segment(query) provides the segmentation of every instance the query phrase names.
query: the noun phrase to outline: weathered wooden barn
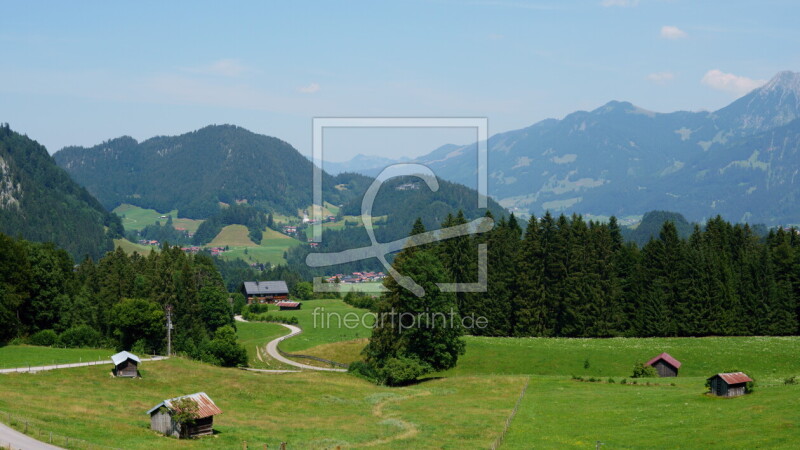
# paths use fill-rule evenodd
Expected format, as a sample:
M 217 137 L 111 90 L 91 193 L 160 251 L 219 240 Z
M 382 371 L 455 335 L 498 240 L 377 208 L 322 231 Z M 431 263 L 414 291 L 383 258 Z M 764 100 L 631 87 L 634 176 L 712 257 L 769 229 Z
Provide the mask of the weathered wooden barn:
M 676 359 L 667 353 L 661 353 L 661 354 L 653 358 L 644 364 L 654 367 L 660 377 L 676 377 L 681 366 L 681 362 Z
M 301 302 L 281 301 L 276 304 L 279 308 L 279 310 L 297 310 L 301 309 Z
M 248 304 L 259 303 L 271 303 L 284 300 L 288 300 L 289 292 L 288 287 L 285 281 L 256 281 L 254 282 L 244 282 L 243 291 Z
M 208 396 L 203 392 L 197 393 L 165 400 L 154 407 L 147 412 L 151 419 L 151 429 L 166 435 L 178 438 L 191 438 L 200 436 L 213 434 L 213 416 L 223 413 Z M 181 423 L 175 419 L 175 403 L 183 399 L 188 398 L 195 402 L 198 407 L 197 416 L 191 424 Z
M 114 367 L 113 372 L 115 377 L 139 377 L 138 366 L 141 362 L 139 358 L 135 355 L 126 351 L 123 351 L 111 356 Z
M 708 378 L 710 393 L 713 395 L 724 397 L 734 397 L 743 395 L 747 393 L 746 388 L 747 383 L 754 381 L 748 376 L 741 372 L 737 372 L 733 373 L 720 373 Z

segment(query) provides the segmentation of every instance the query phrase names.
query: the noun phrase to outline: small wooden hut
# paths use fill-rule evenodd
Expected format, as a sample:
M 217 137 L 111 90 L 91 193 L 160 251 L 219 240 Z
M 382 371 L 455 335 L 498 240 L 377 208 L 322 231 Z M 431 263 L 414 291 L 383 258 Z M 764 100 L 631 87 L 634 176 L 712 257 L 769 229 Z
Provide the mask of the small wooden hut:
M 653 358 L 644 364 L 654 367 L 660 378 L 661 377 L 675 377 L 678 375 L 678 371 L 681 366 L 681 363 L 673 357 L 667 353 L 661 353 L 661 354 Z
M 281 301 L 276 304 L 279 308 L 279 310 L 299 310 L 301 307 L 301 303 L 299 302 L 285 301 Z
M 214 416 L 222 412 L 208 396 L 204 392 L 201 392 L 162 401 L 146 413 L 151 416 L 151 429 L 166 435 L 178 438 L 192 438 L 200 436 L 213 434 L 213 420 Z M 182 423 L 175 419 L 175 403 L 179 401 L 187 398 L 192 400 L 197 406 L 197 414 L 192 423 Z
M 747 383 L 753 381 L 751 378 L 742 372 L 736 372 L 734 373 L 720 373 L 708 378 L 709 383 L 710 393 L 713 395 L 724 397 L 734 397 L 743 395 L 747 393 L 746 387 Z
M 138 366 L 141 362 L 137 356 L 127 351 L 123 351 L 111 356 L 114 367 L 113 372 L 115 377 L 139 377 Z

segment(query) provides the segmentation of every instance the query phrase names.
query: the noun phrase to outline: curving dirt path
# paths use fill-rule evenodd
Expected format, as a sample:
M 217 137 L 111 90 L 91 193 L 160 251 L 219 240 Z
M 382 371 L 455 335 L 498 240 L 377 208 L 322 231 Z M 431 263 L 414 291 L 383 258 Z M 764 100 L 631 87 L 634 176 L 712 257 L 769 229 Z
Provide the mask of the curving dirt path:
M 347 369 L 335 368 L 328 368 L 320 367 L 299 363 L 289 359 L 281 355 L 278 350 L 279 343 L 292 337 L 299 335 L 303 331 L 299 327 L 292 325 L 281 323 L 281 325 L 290 330 L 290 333 L 281 337 L 275 339 L 271 341 L 264 347 L 266 354 L 278 361 L 285 364 L 303 369 L 319 371 L 336 372 L 342 373 L 347 372 Z M 247 322 L 243 317 L 238 315 L 234 317 L 236 321 Z M 261 353 L 259 350 L 258 356 L 261 360 Z

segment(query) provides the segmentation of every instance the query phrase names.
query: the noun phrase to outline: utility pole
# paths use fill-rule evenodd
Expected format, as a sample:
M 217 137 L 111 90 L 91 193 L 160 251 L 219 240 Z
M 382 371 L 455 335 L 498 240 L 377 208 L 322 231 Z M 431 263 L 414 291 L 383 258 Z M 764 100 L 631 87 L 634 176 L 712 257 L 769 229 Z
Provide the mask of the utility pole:
M 167 331 L 167 357 L 171 356 L 171 332 L 173 328 L 172 319 L 171 320 L 172 309 L 173 309 L 172 305 L 166 305 L 166 317 L 167 321 L 166 325 Z

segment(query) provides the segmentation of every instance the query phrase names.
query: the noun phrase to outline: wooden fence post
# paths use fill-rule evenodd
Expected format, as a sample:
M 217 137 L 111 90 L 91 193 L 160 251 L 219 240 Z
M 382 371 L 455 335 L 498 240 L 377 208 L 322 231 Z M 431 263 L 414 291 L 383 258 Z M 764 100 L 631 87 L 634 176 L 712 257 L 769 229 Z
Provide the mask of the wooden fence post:
M 247 450 L 248 446 L 247 448 L 247 441 L 243 441 L 243 450 Z

